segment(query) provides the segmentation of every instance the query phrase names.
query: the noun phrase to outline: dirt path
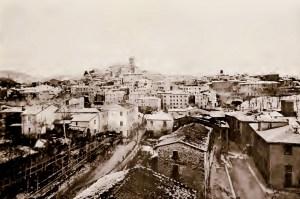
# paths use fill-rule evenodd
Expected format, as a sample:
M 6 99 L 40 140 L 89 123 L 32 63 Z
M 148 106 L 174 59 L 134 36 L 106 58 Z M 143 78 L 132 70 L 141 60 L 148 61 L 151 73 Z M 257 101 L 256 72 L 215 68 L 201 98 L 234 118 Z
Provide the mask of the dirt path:
M 135 139 L 125 145 L 120 145 L 116 147 L 111 158 L 101 163 L 100 163 L 93 169 L 85 175 L 81 177 L 67 190 L 66 190 L 61 198 L 73 198 L 80 192 L 92 184 L 97 180 L 105 175 L 109 174 L 110 173 L 115 169 L 122 163 L 128 161 L 128 157 L 132 157 L 132 153 L 135 153 L 136 151 L 137 146 L 139 146 L 142 137 L 144 133 L 141 129 L 138 134 L 139 136 Z
M 232 168 L 230 169 L 230 173 L 232 180 L 234 189 L 236 193 L 237 197 L 239 197 L 242 199 L 263 199 L 265 198 L 265 194 L 257 182 L 254 176 L 250 172 L 245 159 L 241 159 L 235 158 L 237 159 L 231 159 L 232 164 Z

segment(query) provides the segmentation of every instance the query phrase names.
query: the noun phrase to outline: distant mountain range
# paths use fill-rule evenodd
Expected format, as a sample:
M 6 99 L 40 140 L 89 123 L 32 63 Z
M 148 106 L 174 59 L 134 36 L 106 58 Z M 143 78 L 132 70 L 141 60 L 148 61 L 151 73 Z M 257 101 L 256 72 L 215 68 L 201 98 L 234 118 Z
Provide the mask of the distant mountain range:
M 29 83 L 39 81 L 47 81 L 52 79 L 61 80 L 59 81 L 66 80 L 71 80 L 80 79 L 83 75 L 84 71 L 83 70 L 82 74 L 76 75 L 71 75 L 65 74 L 52 76 L 46 77 L 36 76 L 30 75 L 26 73 L 10 70 L 0 70 L 0 78 L 9 78 L 17 82 L 22 83 Z M 141 72 L 148 78 L 156 81 L 165 79 L 165 75 L 163 75 L 159 73 L 151 72 L 152 71 L 142 70 L 144 71 L 139 71 Z M 97 74 L 105 74 L 105 73 L 109 68 L 102 69 L 97 68 L 93 69 Z
M 28 83 L 33 82 L 38 80 L 38 78 L 36 77 L 34 77 L 25 73 L 9 70 L 0 70 L 0 77 L 7 78 L 9 78 L 17 82 L 22 83 Z
M 47 81 L 52 79 L 63 80 L 77 79 L 80 78 L 80 75 L 72 75 L 74 76 L 68 75 L 61 75 L 46 77 L 40 77 L 34 76 L 21 72 L 19 72 L 11 70 L 0 70 L 0 78 L 9 78 L 17 82 L 22 83 L 29 83 L 39 81 Z

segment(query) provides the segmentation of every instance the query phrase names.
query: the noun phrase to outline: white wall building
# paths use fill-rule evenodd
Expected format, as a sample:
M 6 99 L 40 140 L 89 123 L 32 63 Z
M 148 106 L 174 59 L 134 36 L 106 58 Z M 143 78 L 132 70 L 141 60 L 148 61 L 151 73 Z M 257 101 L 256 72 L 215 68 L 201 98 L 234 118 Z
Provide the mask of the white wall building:
M 84 108 L 84 97 L 81 97 L 77 98 L 72 98 L 68 100 L 66 100 L 66 105 L 68 108 L 75 109 L 79 109 Z
M 70 129 L 77 130 L 82 132 L 85 134 L 91 133 L 89 134 L 92 136 L 93 136 L 99 133 L 100 133 L 100 115 L 96 113 L 90 113 L 86 114 L 82 113 L 80 114 L 76 114 L 72 115 L 72 117 L 70 125 Z
M 60 87 L 55 87 L 47 85 L 39 85 L 35 87 L 27 87 L 19 89 L 18 89 L 20 93 L 25 94 L 23 95 L 28 96 L 37 95 L 35 96 L 42 100 L 45 99 L 50 99 L 58 95 L 62 90 Z
M 173 117 L 169 114 L 161 111 L 153 114 L 149 114 L 145 115 L 146 125 L 146 130 L 152 132 L 154 136 L 161 136 L 163 132 L 164 133 L 168 133 L 172 132 L 174 122 Z
M 139 108 L 146 108 L 148 107 L 153 109 L 154 110 L 161 110 L 161 99 L 157 97 L 141 97 L 136 100 L 136 104 L 137 104 Z
M 209 85 L 205 84 L 203 85 L 199 85 L 201 86 L 195 85 L 196 86 L 192 85 L 194 86 L 190 85 L 192 86 L 189 85 L 185 85 L 179 86 L 179 90 L 180 89 L 187 93 L 193 94 L 195 95 L 200 93 L 205 90 L 208 90 L 209 89 Z
M 124 105 L 115 104 L 111 104 L 109 105 L 105 105 L 101 107 L 101 111 L 105 113 L 107 117 L 106 123 L 108 131 L 114 131 L 121 134 L 125 138 L 129 137 L 131 134 L 133 129 L 137 123 L 138 121 L 138 110 L 137 106 L 129 105 L 128 104 Z
M 138 99 L 141 98 L 145 97 L 146 96 L 145 93 L 139 92 L 131 92 L 130 91 L 129 96 L 128 102 L 132 104 L 136 104 Z
M 82 96 L 85 95 L 89 95 L 93 93 L 94 93 L 95 89 L 95 87 L 87 85 L 75 85 L 71 86 L 71 93 L 74 95 Z
M 123 84 L 131 83 L 136 82 L 141 79 L 143 78 L 143 74 L 141 73 L 126 73 L 122 75 L 122 80 Z
M 114 91 L 113 90 L 105 92 L 105 103 L 108 104 L 115 104 L 120 103 L 124 101 L 124 97 L 126 93 L 125 91 L 118 90 Z
M 153 88 L 157 90 L 158 91 L 162 92 L 171 90 L 171 83 L 168 81 L 157 81 L 153 83 Z
M 269 89 L 270 91 L 273 90 L 277 89 L 279 83 L 274 81 L 256 81 L 252 82 L 249 82 L 239 83 L 239 93 L 244 94 L 247 96 L 259 96 L 264 92 Z
M 48 128 L 52 128 L 53 127 L 53 123 L 56 118 L 56 116 L 55 112 L 56 112 L 58 108 L 52 105 L 46 107 L 40 106 L 35 106 L 27 107 L 23 113 L 22 114 L 22 134 L 37 137 L 38 135 L 46 133 L 46 129 Z
M 212 109 L 217 107 L 218 105 L 217 96 L 215 91 L 211 90 L 205 90 L 207 91 L 203 91 L 200 93 L 195 95 L 195 103 L 199 108 Z
M 169 109 L 180 108 L 184 108 L 188 107 L 188 101 L 190 94 L 184 92 L 179 90 L 175 91 L 162 92 L 158 93 L 158 96 L 161 96 L 163 107 L 164 108 Z

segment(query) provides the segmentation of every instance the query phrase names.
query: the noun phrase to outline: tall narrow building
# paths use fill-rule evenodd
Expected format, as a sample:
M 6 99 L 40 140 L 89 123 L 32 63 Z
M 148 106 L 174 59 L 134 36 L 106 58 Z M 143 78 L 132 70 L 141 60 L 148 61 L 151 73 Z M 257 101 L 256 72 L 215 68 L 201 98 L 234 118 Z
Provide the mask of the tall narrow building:
M 129 60 L 129 64 L 131 71 L 131 73 L 135 73 L 135 58 L 134 57 L 130 57 Z

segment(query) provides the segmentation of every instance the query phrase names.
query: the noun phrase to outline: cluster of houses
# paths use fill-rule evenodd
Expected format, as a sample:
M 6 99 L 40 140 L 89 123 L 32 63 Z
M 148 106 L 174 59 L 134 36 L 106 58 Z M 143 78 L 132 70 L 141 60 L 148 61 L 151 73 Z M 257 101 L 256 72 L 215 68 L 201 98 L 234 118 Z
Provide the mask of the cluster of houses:
M 297 100 L 283 100 L 278 98 L 281 104 L 279 111 L 272 106 L 258 110 L 256 101 L 255 106 L 249 100 L 247 109 L 245 104 L 247 99 L 264 95 L 268 96 L 286 92 L 293 88 L 295 93 L 300 86 L 297 80 L 289 78 L 281 78 L 275 74 L 252 77 L 242 75 L 233 77 L 222 74 L 215 77 L 198 80 L 185 80 L 165 78 L 142 71 L 135 65 L 134 58 L 129 58 L 129 64 L 111 66 L 105 72 L 86 71 L 82 79 L 58 85 L 39 85 L 19 88 L 10 90 L 30 98 L 38 98 L 41 103 L 29 103 L 17 106 L 2 105 L 0 113 L 0 131 L 11 138 L 14 143 L 20 135 L 38 140 L 35 145 L 41 145 L 46 134 L 57 131 L 64 137 L 96 137 L 113 131 L 126 141 L 130 140 L 138 128 L 143 127 L 148 137 L 156 138 L 156 142 L 152 145 L 154 152 L 150 160 L 151 170 L 143 167 L 136 167 L 113 177 L 117 178 L 108 189 L 97 191 L 97 197 L 112 195 L 132 196 L 133 187 L 129 182 L 139 182 L 142 178 L 148 182 L 141 186 L 137 185 L 141 194 L 151 186 L 150 179 L 155 181 L 162 189 L 156 187 L 158 192 L 165 195 L 173 194 L 189 198 L 204 197 L 209 193 L 209 182 L 214 150 L 214 141 L 221 138 L 222 150 L 228 150 L 230 141 L 238 144 L 253 160 L 259 171 L 269 186 L 279 189 L 300 187 L 300 123 L 296 116 Z M 230 109 L 228 103 L 232 102 L 238 98 L 235 108 Z M 160 195 L 151 192 L 155 198 Z M 102 181 L 95 188 L 100 185 L 105 187 Z M 174 190 L 174 186 L 178 188 L 178 193 Z
M 278 189 L 282 189 L 286 188 L 291 189 L 300 187 L 300 171 L 299 167 L 300 161 L 299 157 L 300 147 L 300 135 L 299 131 L 300 125 L 299 121 L 295 115 L 291 114 L 291 108 L 293 106 L 282 106 L 281 111 L 272 111 L 255 113 L 243 112 L 228 112 L 225 117 L 229 125 L 229 138 L 233 141 L 239 144 L 240 147 L 248 151 L 250 157 L 252 157 L 256 166 L 264 178 L 266 183 L 271 187 Z
M 136 127 L 140 120 L 137 107 L 130 104 L 116 104 L 104 105 L 99 108 L 85 108 L 76 106 L 77 103 L 69 106 L 58 107 L 54 105 L 43 105 L 26 107 L 26 106 L 18 108 L 14 107 L 6 109 L 0 112 L 3 117 L 10 114 L 14 114 L 20 120 L 9 120 L 10 123 L 5 125 L 9 127 L 15 127 L 25 136 L 37 138 L 49 131 L 54 129 L 56 125 L 65 125 L 71 130 L 77 131 L 77 134 L 89 134 L 92 136 L 110 131 L 111 132 L 115 132 L 121 134 L 124 138 L 128 138 L 130 136 L 130 132 Z
M 118 65 L 110 67 L 106 73 L 98 74 L 94 72 L 91 74 L 86 74 L 85 79 L 81 82 L 70 86 L 70 91 L 73 96 L 88 96 L 90 102 L 94 102 L 95 100 L 101 104 L 106 104 L 127 102 L 129 103 L 138 105 L 139 109 L 144 109 L 149 108 L 152 110 L 158 111 L 162 109 L 165 110 L 173 108 L 185 108 L 191 105 L 203 108 L 215 108 L 218 104 L 216 93 L 206 84 L 191 84 L 191 85 L 162 78 L 158 79 L 144 71 L 140 71 L 138 67 L 135 66 L 133 57 L 130 61 L 128 65 Z

